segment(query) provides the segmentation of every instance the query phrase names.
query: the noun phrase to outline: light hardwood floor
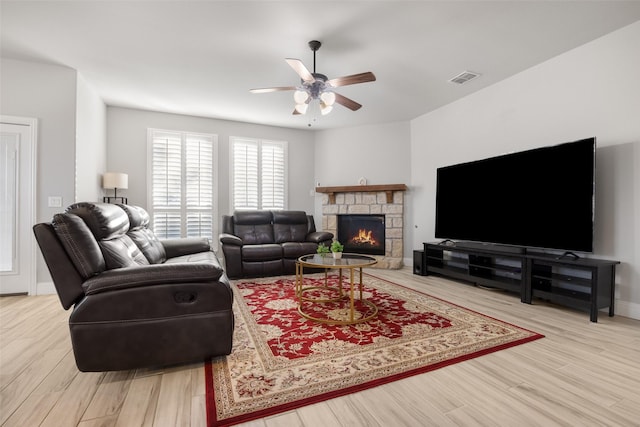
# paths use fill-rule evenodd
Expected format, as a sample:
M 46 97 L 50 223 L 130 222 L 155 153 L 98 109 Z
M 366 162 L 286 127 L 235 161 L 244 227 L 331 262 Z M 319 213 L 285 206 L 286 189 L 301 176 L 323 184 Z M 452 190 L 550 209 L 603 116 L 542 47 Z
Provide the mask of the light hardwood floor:
M 522 304 L 514 294 L 480 288 L 435 277 L 420 277 L 406 268 L 397 271 L 368 270 L 373 274 L 497 318 L 545 334 L 546 338 L 382 386 L 244 424 L 265 427 L 288 426 L 640 426 L 640 321 L 617 316 L 610 318 L 601 312 L 598 323 L 591 323 L 587 314 L 536 301 L 532 305 Z M 0 297 L 0 424 L 8 426 L 206 426 L 204 373 L 202 363 L 166 369 L 102 373 L 80 373 L 75 366 L 68 333 L 67 314 L 61 307 L 56 296 Z

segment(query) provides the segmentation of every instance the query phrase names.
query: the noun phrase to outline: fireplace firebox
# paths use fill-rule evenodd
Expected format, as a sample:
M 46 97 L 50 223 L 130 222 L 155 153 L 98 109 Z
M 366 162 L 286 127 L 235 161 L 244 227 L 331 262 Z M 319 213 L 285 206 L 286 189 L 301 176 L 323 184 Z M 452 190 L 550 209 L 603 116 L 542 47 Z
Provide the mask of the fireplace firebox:
M 337 215 L 337 238 L 344 246 L 344 251 L 363 254 L 376 255 L 385 255 L 385 215 L 369 214 L 347 214 L 343 215 Z

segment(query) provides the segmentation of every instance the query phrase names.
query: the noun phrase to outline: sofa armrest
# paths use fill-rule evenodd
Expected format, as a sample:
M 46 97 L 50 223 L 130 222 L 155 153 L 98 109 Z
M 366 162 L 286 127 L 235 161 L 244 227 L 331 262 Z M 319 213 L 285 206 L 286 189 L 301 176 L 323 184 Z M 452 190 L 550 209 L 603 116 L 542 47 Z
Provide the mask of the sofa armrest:
M 206 252 L 211 250 L 211 248 L 208 240 L 203 238 L 179 238 L 175 239 L 169 239 L 160 241 L 164 246 L 167 258 L 170 258 L 202 252 Z
M 324 231 L 321 231 L 317 232 L 313 232 L 308 234 L 306 238 L 307 241 L 310 242 L 319 243 L 327 241 L 331 241 L 334 237 L 332 233 Z
M 197 282 L 209 282 L 218 281 L 224 272 L 220 267 L 210 263 L 193 263 L 161 264 L 137 266 L 109 270 L 88 279 L 83 284 L 85 295 L 89 295 L 116 290 L 162 284 Z
M 223 244 L 233 245 L 238 246 L 242 246 L 243 243 L 242 239 L 234 235 L 225 233 L 221 233 L 219 237 L 220 242 Z

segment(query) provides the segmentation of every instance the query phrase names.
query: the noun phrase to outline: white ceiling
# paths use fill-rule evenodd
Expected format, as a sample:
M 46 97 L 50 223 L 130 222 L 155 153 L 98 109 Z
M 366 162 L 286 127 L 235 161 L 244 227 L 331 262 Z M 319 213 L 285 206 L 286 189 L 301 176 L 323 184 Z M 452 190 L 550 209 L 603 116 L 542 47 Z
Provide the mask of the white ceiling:
M 640 19 L 640 1 L 326 1 L 43 1 L 0 1 L 1 51 L 3 57 L 54 63 L 76 69 L 109 105 L 290 127 L 321 129 L 410 120 L 587 42 Z M 250 88 L 298 85 L 300 80 L 283 59 L 287 57 L 299 58 L 312 71 L 314 58 L 306 42 L 315 38 L 324 44 L 317 54 L 317 71 L 331 78 L 368 71 L 374 72 L 378 81 L 340 88 L 336 91 L 364 105 L 356 113 L 337 105 L 329 116 L 293 116 L 292 92 L 250 94 Z M 446 81 L 467 69 L 483 76 L 461 86 Z

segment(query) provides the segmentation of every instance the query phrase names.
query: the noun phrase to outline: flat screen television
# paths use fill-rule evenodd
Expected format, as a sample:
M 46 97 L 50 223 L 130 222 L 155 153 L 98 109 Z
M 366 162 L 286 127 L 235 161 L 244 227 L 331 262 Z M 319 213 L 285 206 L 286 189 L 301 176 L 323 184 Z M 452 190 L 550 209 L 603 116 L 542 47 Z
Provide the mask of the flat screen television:
M 502 155 L 481 160 L 437 168 L 437 186 L 435 234 L 436 238 L 506 245 L 520 247 L 544 248 L 570 251 L 593 252 L 594 201 L 595 195 L 595 137 L 582 140 Z

